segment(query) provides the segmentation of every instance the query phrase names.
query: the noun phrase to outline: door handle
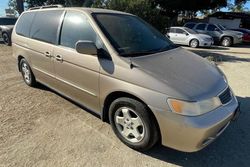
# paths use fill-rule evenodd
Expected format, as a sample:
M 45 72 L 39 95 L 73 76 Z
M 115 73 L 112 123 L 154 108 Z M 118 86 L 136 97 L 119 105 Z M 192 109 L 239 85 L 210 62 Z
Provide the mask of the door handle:
M 54 57 L 56 58 L 55 59 L 58 61 L 62 62 L 63 60 L 62 56 L 58 55 Z
M 52 56 L 50 53 L 51 52 L 45 52 L 44 55 L 49 58 L 53 57 Z

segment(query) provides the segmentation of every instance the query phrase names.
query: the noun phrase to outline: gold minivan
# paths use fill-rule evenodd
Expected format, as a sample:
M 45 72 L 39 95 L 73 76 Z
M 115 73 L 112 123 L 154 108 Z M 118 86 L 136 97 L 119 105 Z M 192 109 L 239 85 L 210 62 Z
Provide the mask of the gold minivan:
M 217 67 L 203 58 L 175 45 L 167 38 L 143 20 L 131 14 L 109 10 L 89 8 L 65 8 L 58 6 L 46 6 L 31 9 L 23 13 L 19 18 L 12 33 L 13 53 L 18 62 L 18 67 L 27 85 L 34 86 L 37 82 L 41 83 L 99 115 L 102 120 L 110 123 L 114 132 L 121 141 L 130 147 L 137 150 L 148 150 L 158 142 L 166 146 L 182 151 L 191 152 L 200 150 L 216 139 L 237 116 L 239 112 L 238 102 L 227 82 L 226 77 Z

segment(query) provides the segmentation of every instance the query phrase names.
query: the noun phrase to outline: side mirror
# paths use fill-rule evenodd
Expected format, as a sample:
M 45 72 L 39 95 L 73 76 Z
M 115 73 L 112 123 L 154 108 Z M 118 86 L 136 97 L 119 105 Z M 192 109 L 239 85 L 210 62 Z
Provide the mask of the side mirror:
M 215 31 L 219 31 L 219 29 L 217 28 L 215 28 Z
M 97 53 L 98 51 L 96 46 L 94 42 L 90 41 L 78 41 L 75 46 L 75 48 L 78 53 L 92 55 L 97 55 Z
M 189 36 L 189 34 L 187 33 L 184 34 L 187 36 Z

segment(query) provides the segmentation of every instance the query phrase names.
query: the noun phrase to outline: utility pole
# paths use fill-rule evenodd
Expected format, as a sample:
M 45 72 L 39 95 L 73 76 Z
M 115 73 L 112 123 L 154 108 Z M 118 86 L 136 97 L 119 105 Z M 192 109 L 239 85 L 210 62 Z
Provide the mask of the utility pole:
M 24 4 L 23 0 L 16 0 L 17 6 L 17 10 L 20 15 L 24 10 Z

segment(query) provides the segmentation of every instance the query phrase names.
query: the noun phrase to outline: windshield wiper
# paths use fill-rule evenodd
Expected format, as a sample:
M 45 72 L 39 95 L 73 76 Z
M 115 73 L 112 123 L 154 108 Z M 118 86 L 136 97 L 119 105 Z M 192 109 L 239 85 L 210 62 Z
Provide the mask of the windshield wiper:
M 153 54 L 166 51 L 172 49 L 177 48 L 175 47 L 179 47 L 176 45 L 168 45 L 168 46 L 157 49 L 155 49 L 147 51 L 134 52 L 128 53 L 120 53 L 121 56 L 125 57 L 129 57 L 134 56 L 132 57 L 141 56 L 152 54 Z
M 136 56 L 140 56 L 152 54 L 157 53 L 156 51 L 142 51 L 140 52 L 123 53 L 119 54 L 124 57 L 129 57 L 134 56 L 132 57 Z

